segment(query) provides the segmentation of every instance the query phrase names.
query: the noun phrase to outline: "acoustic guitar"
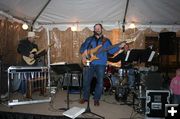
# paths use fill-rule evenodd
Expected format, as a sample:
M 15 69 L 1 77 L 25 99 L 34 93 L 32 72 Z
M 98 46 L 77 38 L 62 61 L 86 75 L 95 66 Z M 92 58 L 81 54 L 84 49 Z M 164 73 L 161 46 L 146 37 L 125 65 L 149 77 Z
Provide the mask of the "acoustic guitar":
M 47 47 L 40 50 L 39 51 L 35 48 L 33 48 L 30 52 L 30 54 L 35 54 L 35 57 L 36 55 L 39 59 L 40 56 L 39 56 L 43 51 L 48 49 L 49 48 L 55 44 L 53 43 L 52 43 L 47 46 Z M 31 58 L 23 55 L 23 59 L 28 65 L 32 65 L 36 62 L 37 58 Z
M 82 61 L 83 65 L 87 66 L 88 64 L 89 63 L 93 61 L 94 60 L 98 60 L 99 59 L 96 55 L 99 53 L 107 51 L 122 44 L 122 43 L 126 43 L 128 41 L 124 41 L 120 42 L 114 45 L 112 45 L 106 49 L 103 49 L 99 51 L 99 50 L 102 46 L 103 45 L 98 45 L 98 46 L 89 50 L 86 50 L 86 51 L 82 53 Z

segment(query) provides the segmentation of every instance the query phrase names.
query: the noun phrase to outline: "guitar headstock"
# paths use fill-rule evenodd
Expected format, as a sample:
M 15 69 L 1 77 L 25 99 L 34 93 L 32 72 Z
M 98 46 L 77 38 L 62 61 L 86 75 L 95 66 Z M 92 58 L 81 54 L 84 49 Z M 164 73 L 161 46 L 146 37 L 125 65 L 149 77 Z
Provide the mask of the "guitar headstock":
M 51 43 L 47 46 L 50 47 L 54 45 L 56 43 L 54 42 Z
M 131 40 L 124 40 L 126 41 L 121 41 L 127 44 L 133 43 L 135 41 Z
M 129 41 L 125 40 L 121 42 L 120 43 L 121 47 L 123 47 L 127 44 L 128 45 L 133 42 L 135 41 Z

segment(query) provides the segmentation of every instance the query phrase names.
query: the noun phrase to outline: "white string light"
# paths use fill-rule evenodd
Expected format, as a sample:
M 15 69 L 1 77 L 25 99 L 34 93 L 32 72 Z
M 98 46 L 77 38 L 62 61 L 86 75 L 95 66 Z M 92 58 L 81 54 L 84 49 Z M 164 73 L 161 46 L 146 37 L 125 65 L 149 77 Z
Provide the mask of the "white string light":
M 28 29 L 28 25 L 25 23 L 23 23 L 22 27 L 25 31 L 26 30 Z
M 129 26 L 129 28 L 134 29 L 136 27 L 135 24 L 136 23 L 131 23 Z
M 77 31 L 77 27 L 74 25 L 72 26 L 71 27 L 72 32 L 73 31 Z

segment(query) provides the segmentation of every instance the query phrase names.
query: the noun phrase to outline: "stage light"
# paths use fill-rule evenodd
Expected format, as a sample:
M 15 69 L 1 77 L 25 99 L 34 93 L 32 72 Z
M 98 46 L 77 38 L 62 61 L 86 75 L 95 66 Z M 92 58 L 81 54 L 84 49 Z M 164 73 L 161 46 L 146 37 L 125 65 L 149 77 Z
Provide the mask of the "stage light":
M 23 29 L 26 30 L 28 29 L 28 26 L 25 22 L 22 26 Z
M 134 29 L 136 27 L 134 23 L 131 23 L 129 26 L 129 28 Z

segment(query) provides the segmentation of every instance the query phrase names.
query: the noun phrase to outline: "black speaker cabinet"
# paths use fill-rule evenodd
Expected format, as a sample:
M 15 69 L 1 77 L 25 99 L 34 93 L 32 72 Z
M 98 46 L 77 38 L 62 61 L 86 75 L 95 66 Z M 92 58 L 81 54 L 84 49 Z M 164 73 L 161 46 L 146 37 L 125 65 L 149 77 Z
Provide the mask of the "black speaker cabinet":
M 159 33 L 159 51 L 160 55 L 172 55 L 176 53 L 177 44 L 176 37 L 176 33 L 174 32 L 161 32 L 163 33 Z
M 148 72 L 147 76 L 145 76 L 145 83 L 144 81 L 147 90 L 160 90 L 162 87 L 162 83 L 163 79 L 160 73 L 156 72 Z
M 148 117 L 165 117 L 165 104 L 169 104 L 170 102 L 170 91 L 168 90 L 146 90 L 146 106 L 145 115 Z

